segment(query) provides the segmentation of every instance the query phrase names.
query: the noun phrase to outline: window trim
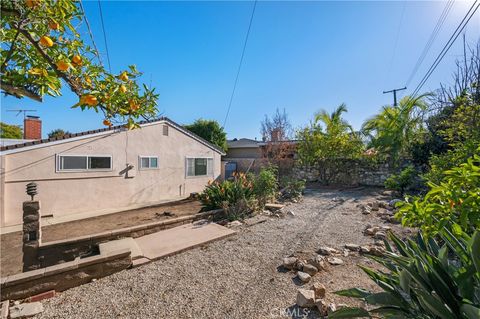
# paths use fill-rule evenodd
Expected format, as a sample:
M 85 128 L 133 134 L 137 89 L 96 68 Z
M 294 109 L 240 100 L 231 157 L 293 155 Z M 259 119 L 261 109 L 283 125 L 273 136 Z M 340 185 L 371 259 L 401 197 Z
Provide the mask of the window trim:
M 189 179 L 193 178 L 197 178 L 214 177 L 215 173 L 214 172 L 214 162 L 215 164 L 214 157 L 212 156 L 186 156 L 185 159 L 185 165 L 184 169 L 185 173 L 185 178 Z M 188 159 L 207 159 L 207 174 L 205 175 L 197 175 L 189 176 L 187 171 L 188 169 Z M 211 174 L 209 174 L 208 169 L 208 160 L 210 159 L 212 160 L 211 165 L 212 165 Z M 195 170 L 195 165 L 194 168 Z
M 138 166 L 139 170 L 155 170 L 159 169 L 159 163 L 158 156 L 152 155 L 139 155 L 138 158 Z M 142 158 L 149 158 L 149 166 L 151 162 L 151 158 L 156 158 L 157 162 L 157 167 L 151 167 L 145 168 L 147 167 L 142 167 Z
M 113 157 L 112 155 L 100 154 L 94 154 L 96 155 L 90 154 L 56 154 L 56 168 L 55 172 L 58 173 L 82 172 L 109 172 L 113 171 Z M 61 157 L 85 157 L 86 159 L 87 168 L 85 169 L 62 169 L 61 166 Z M 106 157 L 110 158 L 110 168 L 99 168 L 97 169 L 93 168 L 88 168 L 88 158 L 92 158 L 90 157 Z

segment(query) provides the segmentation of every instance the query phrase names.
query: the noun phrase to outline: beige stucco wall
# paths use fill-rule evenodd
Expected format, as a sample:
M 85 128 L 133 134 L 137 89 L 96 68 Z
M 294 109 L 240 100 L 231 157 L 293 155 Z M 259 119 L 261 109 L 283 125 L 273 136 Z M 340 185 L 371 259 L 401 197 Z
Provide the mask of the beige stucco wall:
M 40 148 L 31 149 L 15 153 L 2 155 L 1 189 L 0 193 L 1 205 L 1 227 L 10 226 L 22 223 L 22 202 L 29 199 L 25 192 L 27 182 L 34 181 L 38 184 L 38 198 L 41 202 L 41 216 L 53 215 L 51 222 L 78 219 L 181 198 L 202 190 L 209 180 L 219 178 L 221 171 L 221 160 L 218 152 L 169 125 L 169 136 L 163 136 L 162 129 L 165 122 L 157 122 L 135 130 L 101 133 L 80 140 L 58 143 L 49 143 Z M 56 154 L 89 155 L 112 155 L 112 171 L 67 172 L 56 172 Z M 185 170 L 186 157 L 213 157 L 213 175 L 205 177 L 186 177 Z M 158 169 L 139 170 L 139 155 L 148 156 L 158 156 Z M 120 172 L 126 167 L 126 162 L 135 166 L 129 173 L 130 179 Z

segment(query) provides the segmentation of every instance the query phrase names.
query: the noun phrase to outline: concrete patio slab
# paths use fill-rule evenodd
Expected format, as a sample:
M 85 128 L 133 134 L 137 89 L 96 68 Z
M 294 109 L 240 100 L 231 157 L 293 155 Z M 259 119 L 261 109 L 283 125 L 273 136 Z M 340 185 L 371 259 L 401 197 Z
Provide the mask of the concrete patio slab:
M 179 253 L 188 249 L 194 248 L 206 243 L 233 235 L 235 231 L 214 223 L 198 223 L 198 222 L 169 229 L 141 237 L 134 239 L 142 252 L 144 257 L 153 260 Z
M 136 241 L 133 238 L 129 237 L 123 239 L 111 241 L 99 244 L 100 255 L 107 255 L 111 252 L 120 250 L 126 248 L 130 249 L 132 261 L 133 260 L 143 257 L 143 254 Z

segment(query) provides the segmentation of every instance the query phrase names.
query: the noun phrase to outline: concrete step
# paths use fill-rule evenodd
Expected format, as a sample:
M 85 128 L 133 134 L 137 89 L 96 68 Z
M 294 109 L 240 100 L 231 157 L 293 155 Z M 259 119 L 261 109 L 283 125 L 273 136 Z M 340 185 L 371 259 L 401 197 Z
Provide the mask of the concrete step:
M 143 257 L 143 254 L 136 241 L 132 237 L 122 238 L 124 239 L 115 240 L 99 244 L 100 254 L 107 254 L 111 252 L 120 250 L 126 248 L 130 249 L 132 261 Z

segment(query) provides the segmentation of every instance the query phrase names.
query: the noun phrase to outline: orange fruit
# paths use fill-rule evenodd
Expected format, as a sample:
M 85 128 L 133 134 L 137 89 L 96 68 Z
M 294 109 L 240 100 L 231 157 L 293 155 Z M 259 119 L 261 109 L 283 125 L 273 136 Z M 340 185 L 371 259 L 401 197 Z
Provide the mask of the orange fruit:
M 122 72 L 119 77 L 120 79 L 120 80 L 124 81 L 128 81 L 128 76 L 126 72 Z
M 86 98 L 85 103 L 90 106 L 94 106 L 98 104 L 98 102 L 97 97 L 96 97 L 92 95 L 87 95 Z
M 50 20 L 48 25 L 50 29 L 54 30 L 58 30 L 59 26 L 59 24 L 53 20 Z
M 79 55 L 75 55 L 74 57 L 73 55 L 72 62 L 77 65 L 81 65 L 82 61 L 82 59 Z
M 56 64 L 58 70 L 61 71 L 67 71 L 69 68 L 69 64 L 67 62 L 63 61 L 58 61 Z
M 131 110 L 134 111 L 138 110 L 139 109 L 139 105 L 135 102 L 137 101 L 131 100 L 129 100 L 129 105 Z
M 40 0 L 26 0 L 26 6 L 29 8 L 34 8 L 40 4 Z
M 120 90 L 122 93 L 126 93 L 127 89 L 125 86 L 126 85 L 122 85 L 120 86 Z
M 40 44 L 45 47 L 52 47 L 54 43 L 53 44 L 53 40 L 50 37 L 46 36 L 44 36 L 40 38 Z
M 110 121 L 107 119 L 106 118 L 103 122 L 104 125 L 107 126 L 111 126 L 112 125 Z

